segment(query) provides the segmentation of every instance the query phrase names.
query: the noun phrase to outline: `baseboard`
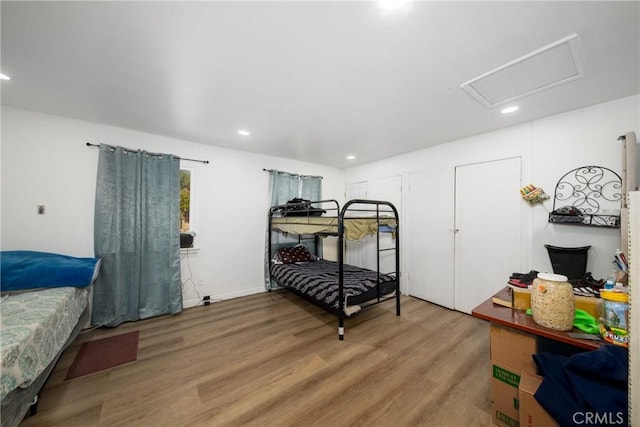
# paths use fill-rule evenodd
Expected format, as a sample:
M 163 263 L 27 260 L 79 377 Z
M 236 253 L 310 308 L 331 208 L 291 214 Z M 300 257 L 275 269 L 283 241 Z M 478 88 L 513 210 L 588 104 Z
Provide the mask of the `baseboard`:
M 213 305 L 215 301 L 226 300 L 255 294 L 259 293 L 266 292 L 265 286 L 259 286 L 255 287 L 249 288 L 239 290 L 209 295 Z M 194 299 L 183 300 L 183 308 L 189 308 L 197 306 L 204 305 L 201 299 L 196 298 Z

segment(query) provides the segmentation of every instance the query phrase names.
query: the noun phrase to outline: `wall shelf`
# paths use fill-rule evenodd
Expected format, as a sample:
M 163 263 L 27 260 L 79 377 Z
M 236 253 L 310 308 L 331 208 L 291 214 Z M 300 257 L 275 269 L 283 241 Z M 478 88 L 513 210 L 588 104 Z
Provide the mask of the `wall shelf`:
M 599 227 L 620 228 L 620 215 L 606 215 L 584 214 L 579 217 L 570 217 L 572 220 L 567 220 L 567 215 L 556 215 L 550 212 L 549 217 L 549 223 L 573 225 L 592 226 Z M 573 220 L 573 218 L 577 218 L 577 220 Z
M 560 178 L 555 188 L 553 209 L 548 218 L 549 223 L 614 228 L 620 228 L 620 209 L 623 198 L 621 190 L 622 186 L 621 177 L 615 172 L 607 168 L 598 166 L 582 166 L 568 172 Z

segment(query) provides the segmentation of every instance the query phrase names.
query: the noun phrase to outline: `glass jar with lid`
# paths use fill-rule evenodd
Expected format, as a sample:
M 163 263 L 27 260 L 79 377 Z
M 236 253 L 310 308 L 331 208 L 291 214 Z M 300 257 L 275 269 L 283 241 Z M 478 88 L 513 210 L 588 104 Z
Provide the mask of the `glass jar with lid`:
M 542 326 L 559 331 L 567 331 L 572 329 L 575 315 L 575 299 L 572 285 L 567 281 L 567 277 L 563 275 L 547 273 L 539 273 L 532 285 L 531 302 L 532 313 L 534 322 Z

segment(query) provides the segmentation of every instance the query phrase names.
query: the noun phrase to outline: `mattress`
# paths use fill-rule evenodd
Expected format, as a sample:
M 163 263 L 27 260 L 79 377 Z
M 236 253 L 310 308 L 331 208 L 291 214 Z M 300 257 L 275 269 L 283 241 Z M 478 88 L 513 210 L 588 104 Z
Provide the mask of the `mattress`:
M 0 387 L 2 399 L 13 390 L 19 387 L 27 387 L 37 378 L 54 359 L 64 345 L 77 323 L 88 302 L 88 292 L 87 288 L 60 287 L 11 295 L 2 299 L 1 306 L 1 320 L 0 343 L 2 362 L 2 372 L 0 376 Z
M 272 229 L 286 233 L 299 234 L 337 234 L 338 230 L 338 217 L 272 217 Z M 345 238 L 348 240 L 359 240 L 371 235 L 375 235 L 378 231 L 378 226 L 386 226 L 387 230 L 395 232 L 396 220 L 392 217 L 380 217 L 378 225 L 377 217 L 345 217 L 343 221 L 345 232 Z
M 271 271 L 272 277 L 276 282 L 301 294 L 315 302 L 332 311 L 339 311 L 338 289 L 339 276 L 338 263 L 333 261 L 321 260 L 320 261 L 295 264 L 274 264 Z M 343 271 L 345 306 L 353 306 L 377 299 L 378 295 L 377 286 L 378 272 L 346 264 Z M 380 274 L 380 296 L 390 295 L 395 291 L 396 283 L 395 276 Z M 348 316 L 350 312 L 345 310 Z

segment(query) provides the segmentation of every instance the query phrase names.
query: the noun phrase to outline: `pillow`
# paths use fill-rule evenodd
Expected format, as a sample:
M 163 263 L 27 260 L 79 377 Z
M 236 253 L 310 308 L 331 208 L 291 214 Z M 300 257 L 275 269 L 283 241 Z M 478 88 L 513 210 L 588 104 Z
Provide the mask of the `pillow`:
M 306 246 L 302 244 L 300 244 L 293 247 L 279 249 L 276 253 L 275 260 L 285 264 L 307 262 L 311 261 L 315 261 L 315 257 L 311 254 Z
M 39 288 L 72 286 L 77 287 L 85 287 L 91 284 L 97 277 L 102 260 L 98 258 L 79 258 L 51 253 L 31 251 L 1 251 L 0 256 L 0 288 L 2 292 Z

